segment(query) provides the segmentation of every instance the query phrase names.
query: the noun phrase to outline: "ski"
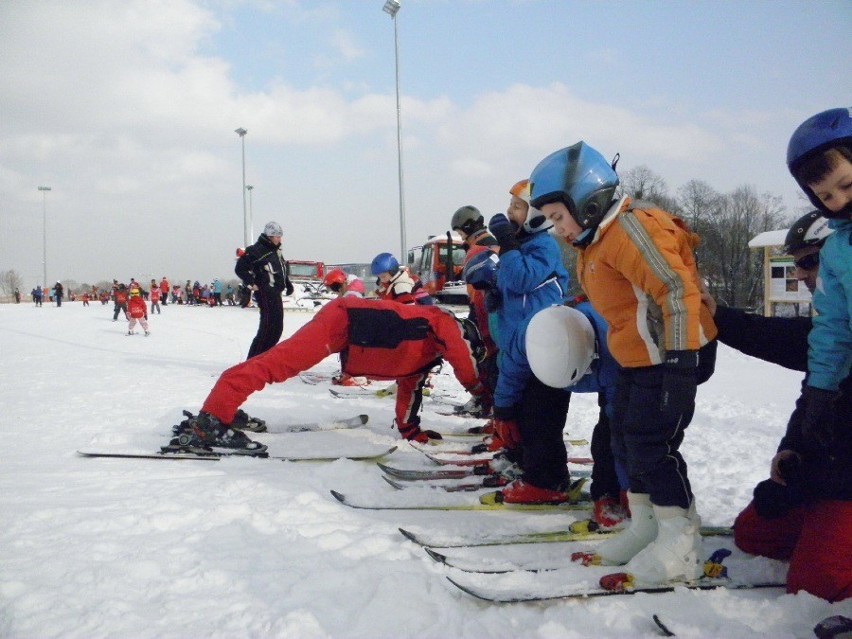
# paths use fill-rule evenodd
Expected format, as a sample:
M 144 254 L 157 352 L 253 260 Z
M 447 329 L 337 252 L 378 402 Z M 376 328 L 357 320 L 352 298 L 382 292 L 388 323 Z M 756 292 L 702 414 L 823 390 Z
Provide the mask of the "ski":
M 381 478 L 397 490 L 411 489 L 413 487 L 425 486 L 430 489 L 439 490 L 446 492 L 472 492 L 483 489 L 490 488 L 496 488 L 506 485 L 508 482 L 497 475 L 490 475 L 479 478 L 475 478 L 471 481 L 448 484 L 439 484 L 435 485 L 427 484 L 416 484 L 402 480 L 395 479 L 384 474 Z
M 491 461 L 494 457 L 493 453 L 474 454 L 470 453 L 465 455 L 446 453 L 434 453 L 422 451 L 427 458 L 440 465 L 471 466 L 477 466 L 484 465 Z M 568 464 L 589 465 L 593 465 L 593 459 L 586 457 L 568 457 Z
M 316 385 L 323 382 L 331 382 L 333 375 L 328 373 L 321 373 L 309 371 L 305 371 L 299 374 L 299 379 L 304 383 L 311 385 Z
M 502 573 L 547 572 L 576 568 L 577 564 L 571 561 L 571 554 L 565 548 L 564 543 L 601 541 L 621 531 L 620 530 L 601 533 L 567 533 L 559 536 L 543 533 L 537 539 L 528 543 L 549 542 L 551 545 L 543 545 L 532 548 L 523 543 L 502 545 L 498 550 L 485 545 L 437 549 L 425 546 L 426 553 L 437 562 L 467 573 L 502 574 Z M 717 537 L 727 532 L 723 530 L 707 529 L 702 531 L 702 535 Z M 557 540 L 561 543 L 553 545 Z M 728 534 L 733 533 L 727 528 Z
M 459 577 L 446 577 L 454 586 L 475 597 L 486 601 L 504 603 L 595 598 L 599 597 L 632 595 L 641 593 L 654 594 L 675 592 L 679 589 L 698 590 L 714 590 L 718 589 L 737 590 L 745 590 L 775 588 L 784 588 L 786 583 L 773 581 L 763 582 L 738 582 L 723 578 L 704 578 L 691 582 L 680 582 L 656 586 L 637 587 L 629 590 L 609 590 L 597 587 L 579 588 L 570 582 L 562 584 L 534 585 L 496 588 L 467 581 Z M 535 576 L 541 578 L 540 573 Z
M 499 534 L 487 532 L 471 536 L 444 534 L 430 531 L 424 532 L 416 532 L 401 528 L 399 532 L 408 539 L 424 547 L 439 548 L 461 548 L 512 545 L 541 544 L 599 540 L 620 532 L 624 529 L 606 531 L 600 530 L 593 532 L 574 532 L 569 529 L 559 529 L 547 531 L 535 531 Z M 701 535 L 707 537 L 727 537 L 733 535 L 733 529 L 729 527 L 715 526 L 706 526 L 701 528 Z
M 286 425 L 278 429 L 265 431 L 272 434 L 297 433 L 354 429 L 368 423 L 369 416 L 365 414 L 361 414 L 356 416 L 348 418 L 335 420 L 328 422 L 312 422 L 297 424 Z
M 462 467 L 456 468 L 404 469 L 392 466 L 379 462 L 378 465 L 383 472 L 393 477 L 407 481 L 437 480 L 450 479 L 461 479 L 473 476 L 484 476 L 493 475 L 487 465 Z
M 396 498 L 385 500 L 366 500 L 362 501 L 345 495 L 331 489 L 332 496 L 342 504 L 355 509 L 378 510 L 415 510 L 438 511 L 491 511 L 544 512 L 555 513 L 578 510 L 590 510 L 593 502 L 581 501 L 575 503 L 551 504 L 517 504 L 489 503 L 453 501 L 449 502 L 438 500 L 413 503 L 409 500 Z
M 364 461 L 374 461 L 394 452 L 398 447 L 392 447 L 374 447 L 370 450 L 360 450 L 353 452 L 319 452 L 315 454 L 277 455 L 252 455 L 237 453 L 211 451 L 202 453 L 184 452 L 141 452 L 117 450 L 78 450 L 76 454 L 88 458 L 115 458 L 138 459 L 216 461 L 226 458 L 254 458 L 296 462 L 305 461 L 334 461 L 340 459 L 346 459 Z
M 370 397 L 377 397 L 382 398 L 395 396 L 396 390 L 395 383 L 391 385 L 383 388 L 377 389 L 370 387 L 361 387 L 355 386 L 347 387 L 341 386 L 337 388 L 329 388 L 329 393 L 334 397 L 340 399 L 346 399 Z
M 481 455 L 487 453 L 487 442 L 481 441 L 472 445 L 464 445 L 447 437 L 447 438 L 439 440 L 430 440 L 429 443 L 421 443 L 410 439 L 408 443 L 416 450 L 425 454 L 470 455 Z M 588 444 L 588 441 L 584 439 L 566 439 L 565 442 L 573 446 L 583 446 Z M 469 440 L 471 436 L 468 434 L 467 439 Z

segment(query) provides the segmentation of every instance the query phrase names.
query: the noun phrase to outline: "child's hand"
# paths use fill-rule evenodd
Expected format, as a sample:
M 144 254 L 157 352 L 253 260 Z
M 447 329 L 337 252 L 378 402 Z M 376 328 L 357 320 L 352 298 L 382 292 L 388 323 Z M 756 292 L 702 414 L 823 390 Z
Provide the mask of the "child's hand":
M 498 213 L 492 217 L 489 223 L 489 230 L 495 238 L 500 246 L 502 253 L 518 248 L 518 243 L 515 234 L 515 228 L 506 215 L 502 213 Z

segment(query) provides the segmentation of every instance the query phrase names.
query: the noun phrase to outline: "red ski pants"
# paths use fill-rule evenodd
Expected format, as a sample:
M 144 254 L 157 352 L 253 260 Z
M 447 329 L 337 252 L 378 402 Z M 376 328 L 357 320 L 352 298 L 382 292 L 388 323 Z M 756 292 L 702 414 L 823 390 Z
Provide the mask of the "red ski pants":
M 302 327 L 288 339 L 266 351 L 224 371 L 214 386 L 202 407 L 202 411 L 209 413 L 225 424 L 231 423 L 237 410 L 253 392 L 261 390 L 268 384 L 282 382 L 315 365 L 331 354 L 338 353 L 348 345 L 348 321 L 345 308 L 341 306 L 326 309 Z
M 812 504 L 795 508 L 782 517 L 774 519 L 764 519 L 757 514 L 752 502 L 738 516 L 734 524 L 735 542 L 738 548 L 748 553 L 781 560 L 789 559 L 790 563 L 787 579 L 787 593 L 795 593 L 802 590 L 832 602 L 840 601 L 852 597 L 852 501 L 820 501 Z

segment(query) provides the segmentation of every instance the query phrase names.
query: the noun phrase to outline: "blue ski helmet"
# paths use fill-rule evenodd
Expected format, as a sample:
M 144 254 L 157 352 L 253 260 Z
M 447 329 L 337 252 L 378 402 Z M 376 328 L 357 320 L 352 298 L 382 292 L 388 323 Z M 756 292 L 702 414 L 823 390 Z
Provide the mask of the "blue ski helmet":
M 597 151 L 581 141 L 573 145 L 555 152 L 543 159 L 535 168 L 530 176 L 531 190 L 531 206 L 539 209 L 546 204 L 554 202 L 562 202 L 567 206 L 570 213 L 580 227 L 587 230 L 598 225 L 612 204 L 619 179 L 611 164 Z
M 813 204 L 828 217 L 835 216 L 813 193 L 806 183 L 806 179 L 799 175 L 799 170 L 805 162 L 831 147 L 844 145 L 848 147 L 852 146 L 852 107 L 830 109 L 817 114 L 807 119 L 794 131 L 788 144 L 787 155 L 787 165 L 794 178 Z
M 387 272 L 394 276 L 399 270 L 399 263 L 393 255 L 389 253 L 380 253 L 371 261 L 371 272 L 373 275 L 377 275 Z
M 497 268 L 499 261 L 499 256 L 494 252 L 489 250 L 485 250 L 478 253 L 468 260 L 463 269 L 463 277 L 464 281 L 475 289 L 482 290 L 486 290 L 496 286 L 497 272 Z

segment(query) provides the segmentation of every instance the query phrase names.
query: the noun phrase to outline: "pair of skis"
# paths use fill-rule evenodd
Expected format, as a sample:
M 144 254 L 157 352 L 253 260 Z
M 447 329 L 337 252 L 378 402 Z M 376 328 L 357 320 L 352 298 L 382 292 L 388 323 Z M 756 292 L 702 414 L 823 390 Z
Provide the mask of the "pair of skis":
M 275 442 L 276 435 L 293 436 L 303 433 L 314 434 L 313 441 L 298 439 L 299 448 L 307 450 L 282 454 L 268 454 L 253 455 L 226 449 L 212 449 L 208 452 L 151 452 L 121 449 L 105 449 L 99 448 L 81 449 L 76 452 L 82 457 L 171 460 L 216 461 L 224 458 L 245 457 L 255 457 L 288 461 L 331 461 L 343 458 L 348 459 L 370 461 L 378 460 L 396 450 L 396 445 L 392 447 L 354 440 L 351 436 L 342 441 L 332 435 L 333 431 L 344 431 L 357 428 L 368 422 L 368 415 L 359 415 L 326 423 L 315 422 L 289 425 L 279 430 L 252 435 L 259 438 L 271 436 L 267 441 Z

